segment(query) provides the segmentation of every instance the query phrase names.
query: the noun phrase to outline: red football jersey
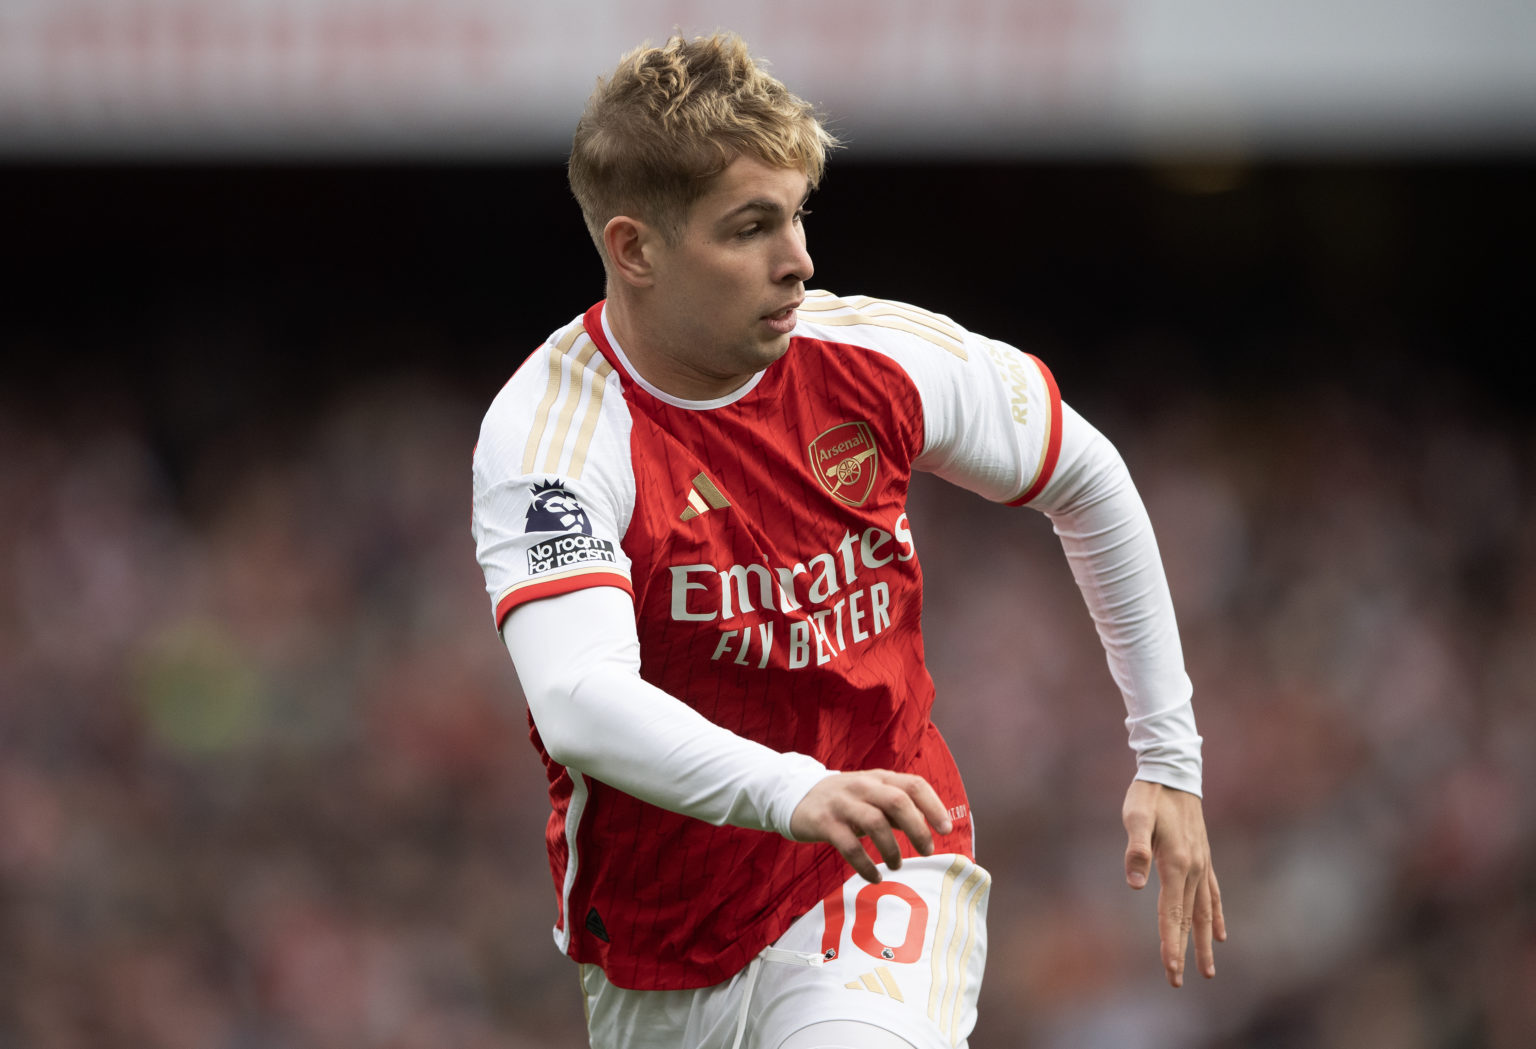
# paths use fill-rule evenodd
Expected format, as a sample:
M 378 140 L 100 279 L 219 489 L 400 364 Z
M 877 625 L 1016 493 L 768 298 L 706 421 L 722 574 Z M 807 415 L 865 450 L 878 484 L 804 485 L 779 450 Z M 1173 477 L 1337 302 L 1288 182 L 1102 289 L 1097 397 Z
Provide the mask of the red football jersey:
M 1047 370 L 1033 358 L 908 305 L 811 293 L 785 356 L 731 396 L 709 403 L 681 403 L 636 376 L 602 324 L 602 303 L 550 338 L 515 375 L 489 411 L 476 454 L 476 534 L 498 625 L 517 604 L 584 586 L 618 585 L 633 594 L 643 678 L 728 730 L 782 752 L 809 754 L 834 770 L 881 768 L 924 775 L 956 817 L 953 833 L 936 838 L 936 851 L 972 855 L 970 810 L 954 760 L 930 719 L 935 690 L 925 666 L 921 631 L 922 575 L 904 505 L 913 468 L 927 468 L 998 500 L 1025 502 L 1049 480 L 1059 439 L 1060 403 Z M 665 989 L 706 986 L 731 976 L 847 878 L 848 866 L 832 846 L 795 843 L 761 830 L 716 826 L 648 804 L 548 759 L 535 726 L 531 737 L 548 767 L 552 811 L 546 840 L 561 904 L 556 940 L 575 960 L 598 964 L 619 987 Z

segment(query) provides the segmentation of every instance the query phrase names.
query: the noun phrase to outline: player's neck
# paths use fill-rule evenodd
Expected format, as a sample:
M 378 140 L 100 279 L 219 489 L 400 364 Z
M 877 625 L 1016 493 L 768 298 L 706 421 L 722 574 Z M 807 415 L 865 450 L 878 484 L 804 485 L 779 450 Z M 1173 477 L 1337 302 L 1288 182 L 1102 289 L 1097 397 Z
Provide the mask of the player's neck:
M 604 314 L 607 325 L 622 354 L 639 377 L 652 386 L 673 398 L 694 402 L 708 402 L 728 396 L 752 380 L 756 373 L 737 375 L 713 374 L 690 364 L 686 355 L 676 352 L 674 336 L 662 326 L 648 323 L 643 312 L 610 293 Z

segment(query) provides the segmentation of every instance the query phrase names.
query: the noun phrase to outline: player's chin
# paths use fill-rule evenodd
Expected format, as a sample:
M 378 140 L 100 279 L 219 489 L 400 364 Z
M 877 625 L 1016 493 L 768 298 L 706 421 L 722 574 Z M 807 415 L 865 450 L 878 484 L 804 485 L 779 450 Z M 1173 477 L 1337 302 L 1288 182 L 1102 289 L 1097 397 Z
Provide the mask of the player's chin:
M 780 359 L 787 353 L 791 340 L 791 336 L 787 334 L 772 333 L 770 337 L 764 339 L 758 343 L 756 350 L 764 366 Z

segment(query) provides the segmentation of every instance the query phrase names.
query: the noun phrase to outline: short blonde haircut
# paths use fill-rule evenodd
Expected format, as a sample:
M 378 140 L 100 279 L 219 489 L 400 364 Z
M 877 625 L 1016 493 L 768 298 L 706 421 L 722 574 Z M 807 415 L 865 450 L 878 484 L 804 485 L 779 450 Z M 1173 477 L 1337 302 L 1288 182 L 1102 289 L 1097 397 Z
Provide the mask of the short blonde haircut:
M 576 128 L 567 174 L 591 235 L 606 263 L 603 230 L 614 215 L 630 215 L 658 227 L 669 243 L 676 244 L 691 205 L 708 190 L 713 180 L 738 156 L 751 156 L 771 166 L 802 169 L 813 186 L 821 180 L 828 151 L 838 144 L 809 104 L 791 93 L 754 61 L 742 39 L 725 33 L 689 41 L 675 35 L 660 47 L 641 46 L 624 57 L 608 80 L 600 79 Z

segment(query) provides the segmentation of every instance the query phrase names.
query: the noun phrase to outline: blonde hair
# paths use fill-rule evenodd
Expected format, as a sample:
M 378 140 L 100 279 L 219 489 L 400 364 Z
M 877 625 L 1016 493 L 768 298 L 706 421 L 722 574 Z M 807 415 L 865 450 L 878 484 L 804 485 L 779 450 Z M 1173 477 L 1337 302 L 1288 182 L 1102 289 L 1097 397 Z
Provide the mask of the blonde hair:
M 577 126 L 568 167 L 569 182 L 593 240 L 606 261 L 602 231 L 615 215 L 628 214 L 658 227 L 669 243 L 676 243 L 690 207 L 737 156 L 747 155 L 772 166 L 803 169 L 813 187 L 823 175 L 827 152 L 838 144 L 811 107 L 756 63 L 739 36 L 725 33 L 689 41 L 675 35 L 660 47 L 643 46 L 627 54 L 607 80 L 600 79 Z

